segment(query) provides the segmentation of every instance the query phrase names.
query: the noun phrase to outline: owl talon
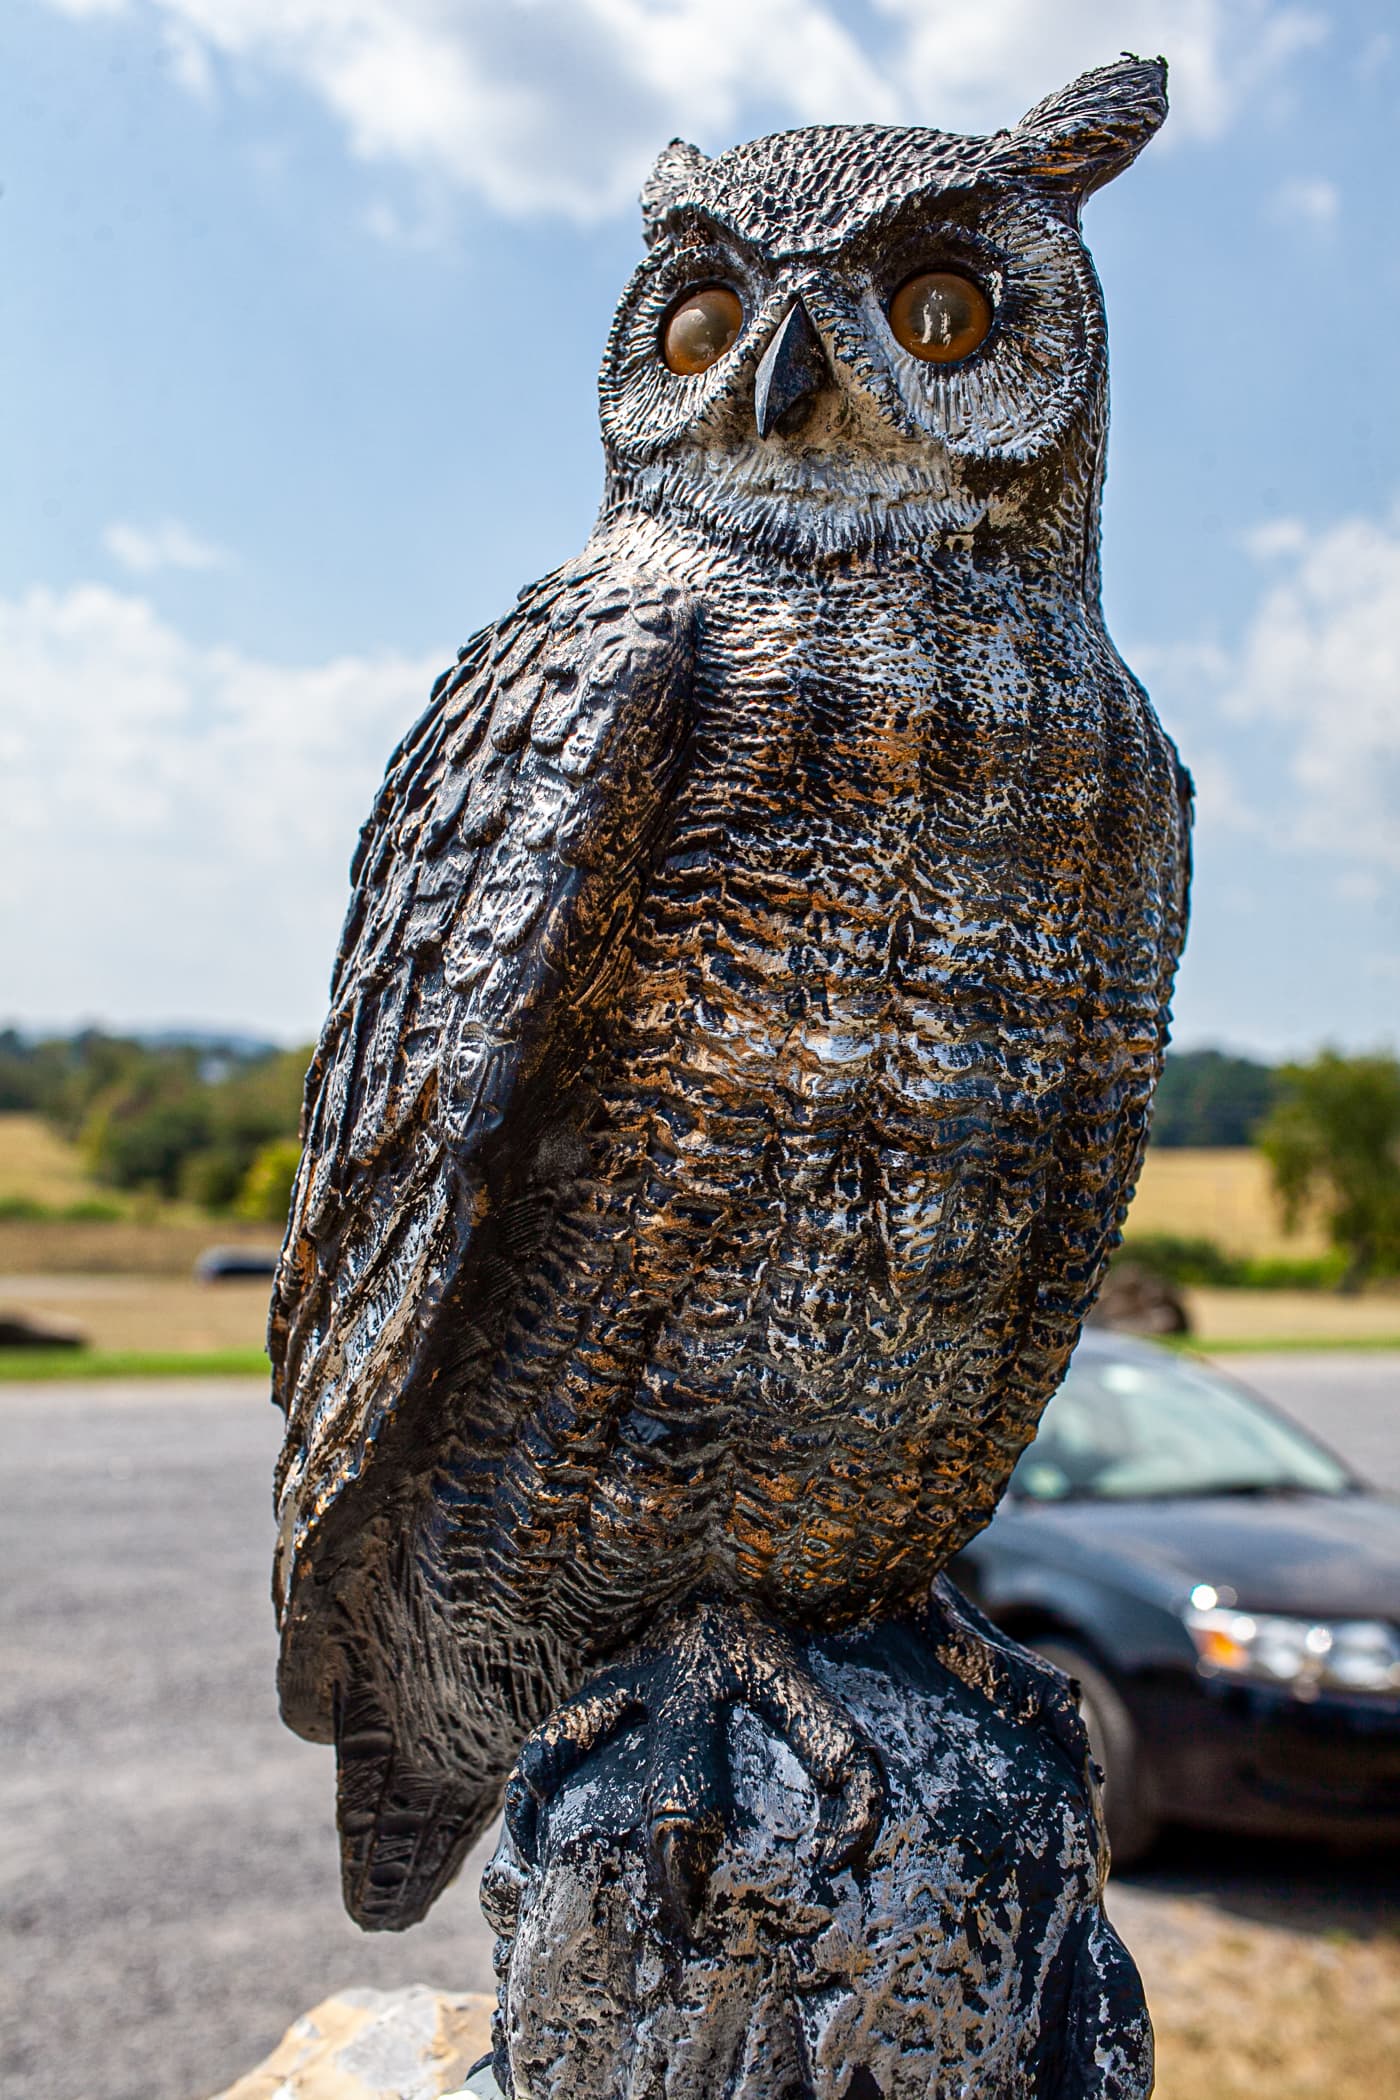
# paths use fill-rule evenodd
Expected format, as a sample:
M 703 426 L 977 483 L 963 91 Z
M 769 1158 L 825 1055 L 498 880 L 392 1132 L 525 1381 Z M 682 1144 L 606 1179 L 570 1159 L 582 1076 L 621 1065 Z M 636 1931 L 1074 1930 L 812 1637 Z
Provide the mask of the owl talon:
M 548 1803 L 593 1751 L 604 1746 L 631 1719 L 645 1717 L 646 1707 L 625 1673 L 613 1669 L 593 1681 L 585 1690 L 556 1710 L 523 1744 L 506 1791 L 504 1817 L 517 1852 L 531 1866 L 538 1864 L 540 1816 Z
M 541 1814 L 577 1768 L 632 1721 L 645 1721 L 650 1735 L 644 1791 L 645 1843 L 650 1870 L 665 1907 L 679 1927 L 690 1932 L 704 1907 L 710 1879 L 732 1817 L 727 1732 L 728 1710 L 744 1704 L 789 1745 L 823 1797 L 817 1855 L 828 1872 L 858 1867 L 869 1851 L 883 1820 L 884 1784 L 877 1755 L 845 1714 L 807 1672 L 787 1634 L 751 1609 L 705 1602 L 692 1609 L 667 1640 L 613 1666 L 547 1720 L 525 1744 L 507 1794 L 506 1818 L 517 1851 L 530 1866 L 539 1863 Z
M 867 1744 L 859 1743 L 830 1809 L 823 1812 L 820 1849 L 830 1871 L 859 1867 L 867 1857 L 882 1825 L 884 1809 L 884 1780 L 877 1757 Z

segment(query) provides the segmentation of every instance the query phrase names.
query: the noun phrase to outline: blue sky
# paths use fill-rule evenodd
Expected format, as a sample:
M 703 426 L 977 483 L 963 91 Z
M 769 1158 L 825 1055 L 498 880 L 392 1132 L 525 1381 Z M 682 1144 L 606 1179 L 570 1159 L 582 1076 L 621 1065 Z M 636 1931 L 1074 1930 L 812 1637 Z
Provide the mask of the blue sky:
M 0 862 L 4 1018 L 36 1024 L 234 1025 L 296 1040 L 318 1025 L 354 836 L 391 746 L 453 648 L 586 537 L 601 484 L 593 379 L 614 301 L 640 249 L 635 191 L 653 153 L 677 131 L 708 149 L 797 122 L 884 119 L 988 130 L 1119 48 L 1166 52 L 1172 64 L 1173 117 L 1136 168 L 1089 204 L 1085 225 L 1109 298 L 1114 414 L 1105 533 L 1108 622 L 1196 772 L 1201 792 L 1195 922 L 1177 1001 L 1177 1038 L 1273 1053 L 1400 1040 L 1400 270 L 1393 146 L 1400 114 L 1400 35 L 1383 0 L 976 0 L 12 0 L 0 16 L 0 335 L 7 503 L 0 507 L 0 753 L 10 785 Z

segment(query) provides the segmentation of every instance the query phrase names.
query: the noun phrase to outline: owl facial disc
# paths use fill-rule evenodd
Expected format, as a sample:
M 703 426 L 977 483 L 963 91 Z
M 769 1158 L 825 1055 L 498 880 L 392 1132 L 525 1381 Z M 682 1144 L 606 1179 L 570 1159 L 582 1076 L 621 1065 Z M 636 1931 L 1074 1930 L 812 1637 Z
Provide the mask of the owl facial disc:
M 832 383 L 832 374 L 824 350 L 802 299 L 798 296 L 779 325 L 759 365 L 754 381 L 754 415 L 760 439 L 776 430 L 785 435 L 793 434 L 805 422 L 818 393 Z
M 806 561 L 866 549 L 1020 560 L 1029 549 L 1073 575 L 1093 567 L 1106 402 L 1106 338 L 1101 291 L 1078 225 L 1082 199 L 1130 164 L 1166 114 L 1164 65 L 1124 57 L 1041 102 L 1018 126 L 977 139 L 914 126 L 811 126 L 750 141 L 711 158 L 677 141 L 663 152 L 642 195 L 648 250 L 616 311 L 599 387 L 608 470 L 605 514 L 630 506 L 692 526 L 727 543 L 766 544 Z

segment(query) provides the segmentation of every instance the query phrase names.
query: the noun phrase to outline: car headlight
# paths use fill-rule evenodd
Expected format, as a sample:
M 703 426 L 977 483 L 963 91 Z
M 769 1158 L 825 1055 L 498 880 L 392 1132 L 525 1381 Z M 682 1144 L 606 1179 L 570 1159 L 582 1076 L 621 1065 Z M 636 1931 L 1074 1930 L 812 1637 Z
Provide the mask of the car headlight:
M 1326 1689 L 1354 1692 L 1400 1694 L 1400 1632 L 1387 1622 L 1366 1620 L 1318 1621 L 1193 1603 L 1184 1614 L 1186 1628 L 1196 1649 L 1201 1673 L 1283 1686 L 1305 1700 Z M 1208 1587 L 1201 1584 L 1192 1596 L 1199 1597 Z

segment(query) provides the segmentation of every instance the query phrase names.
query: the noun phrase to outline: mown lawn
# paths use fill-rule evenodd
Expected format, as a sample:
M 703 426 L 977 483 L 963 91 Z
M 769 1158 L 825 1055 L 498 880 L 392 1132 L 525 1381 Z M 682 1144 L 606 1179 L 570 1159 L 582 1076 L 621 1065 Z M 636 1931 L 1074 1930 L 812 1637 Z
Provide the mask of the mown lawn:
M 179 1377 L 269 1376 L 269 1362 L 263 1350 L 233 1350 L 177 1353 L 150 1351 L 83 1350 L 0 1350 L 0 1383 L 65 1382 L 74 1380 Z

